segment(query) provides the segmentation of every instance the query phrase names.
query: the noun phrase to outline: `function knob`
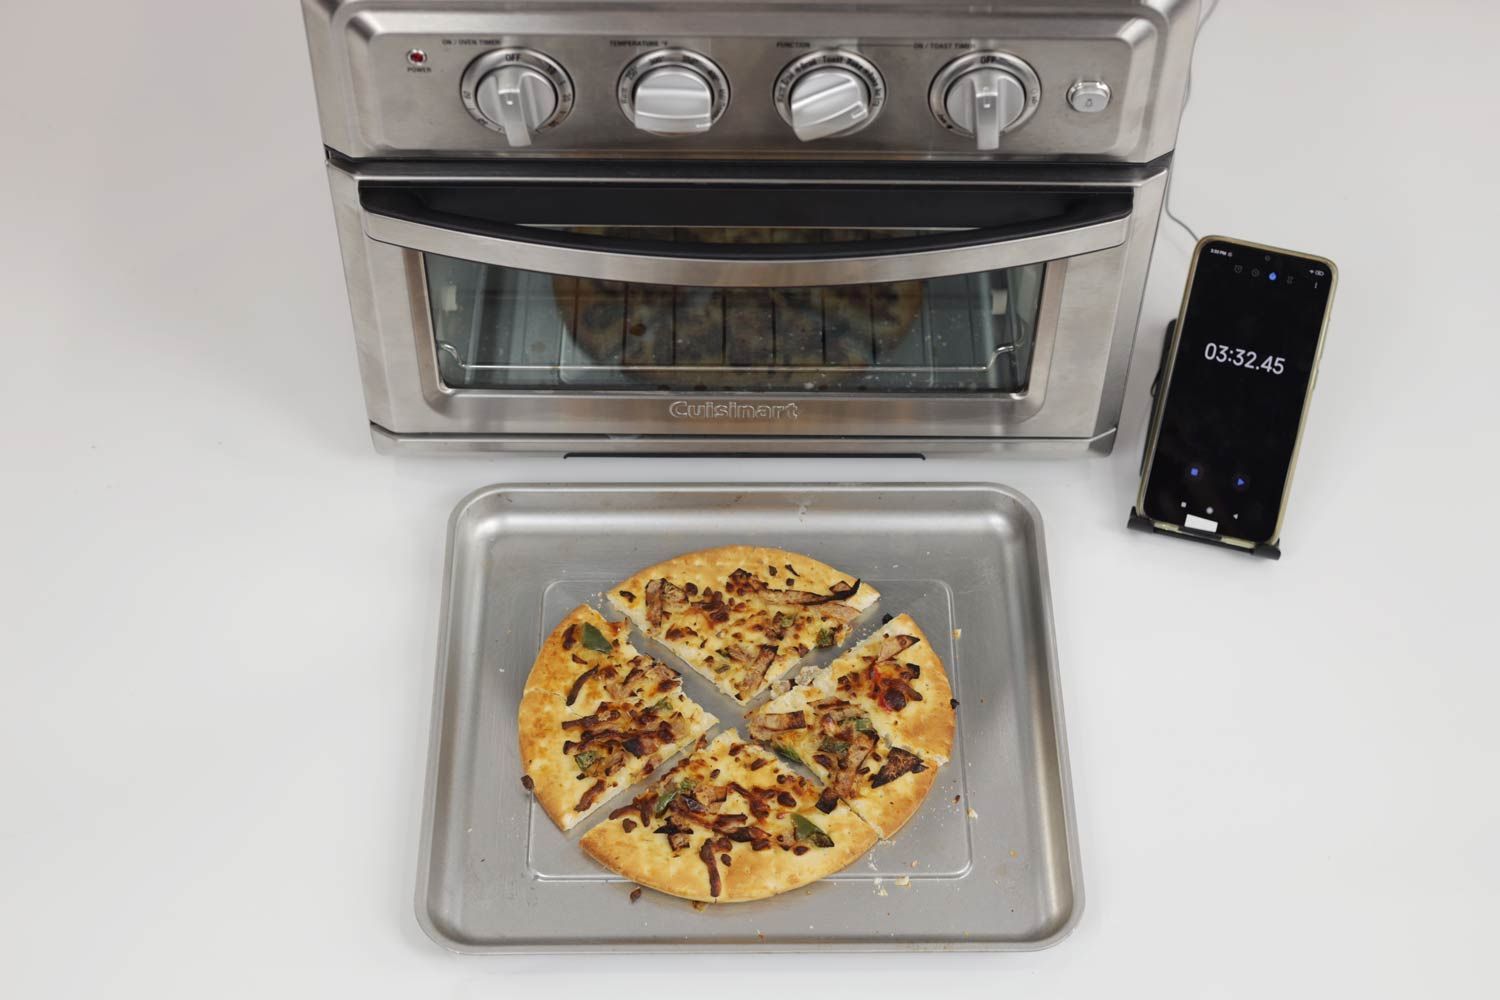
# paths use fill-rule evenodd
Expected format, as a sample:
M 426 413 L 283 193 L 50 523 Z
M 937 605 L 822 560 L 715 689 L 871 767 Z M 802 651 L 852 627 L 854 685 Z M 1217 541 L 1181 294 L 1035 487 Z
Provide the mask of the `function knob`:
M 855 133 L 869 125 L 879 113 L 885 98 L 884 82 L 876 67 L 858 54 L 845 50 L 821 50 L 803 56 L 786 67 L 777 79 L 773 93 L 778 112 L 803 142 Z
M 641 56 L 628 65 L 618 82 L 618 98 L 622 111 L 639 130 L 658 135 L 700 134 L 709 130 L 726 109 L 729 98 L 728 82 L 723 72 L 713 61 L 698 53 L 683 49 L 661 49 Z
M 535 133 L 555 126 L 566 117 L 573 104 L 572 82 L 560 65 L 540 52 L 527 49 L 512 48 L 492 51 L 474 60 L 465 71 L 461 83 L 461 96 L 471 115 L 488 128 L 503 133 L 510 147 L 529 147 Z
M 934 115 L 944 127 L 962 135 L 973 137 L 978 150 L 989 152 L 998 148 L 1001 135 L 1015 129 L 1031 116 L 1040 102 L 1040 84 L 1035 72 L 1023 61 L 1006 53 L 980 52 L 965 56 L 947 65 L 934 80 L 929 95 L 929 102 Z

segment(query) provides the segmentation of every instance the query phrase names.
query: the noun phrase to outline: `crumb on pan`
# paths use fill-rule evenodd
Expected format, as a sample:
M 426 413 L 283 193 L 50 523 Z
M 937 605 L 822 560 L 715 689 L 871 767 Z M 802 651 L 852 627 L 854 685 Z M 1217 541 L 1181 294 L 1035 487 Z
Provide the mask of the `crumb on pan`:
M 978 813 L 971 807 L 967 809 L 967 814 L 968 818 L 973 819 L 978 819 Z
M 962 628 L 954 628 L 952 631 L 952 635 L 953 639 L 957 640 L 961 639 L 962 632 Z

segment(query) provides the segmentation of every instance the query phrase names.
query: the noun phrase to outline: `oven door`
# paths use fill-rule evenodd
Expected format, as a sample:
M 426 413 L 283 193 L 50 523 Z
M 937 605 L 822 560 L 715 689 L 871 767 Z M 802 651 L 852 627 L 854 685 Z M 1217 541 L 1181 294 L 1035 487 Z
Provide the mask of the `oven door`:
M 850 167 L 824 177 L 745 169 L 730 177 L 623 164 L 598 174 L 470 167 L 457 176 L 435 167 L 357 167 L 333 162 L 331 171 L 370 415 L 379 439 L 465 446 L 696 448 L 805 451 L 833 439 L 921 449 L 940 442 L 1070 443 L 1106 449 L 1112 440 L 1164 173 L 1092 172 L 1068 184 L 1052 169 L 942 177 L 932 170 L 866 176 Z

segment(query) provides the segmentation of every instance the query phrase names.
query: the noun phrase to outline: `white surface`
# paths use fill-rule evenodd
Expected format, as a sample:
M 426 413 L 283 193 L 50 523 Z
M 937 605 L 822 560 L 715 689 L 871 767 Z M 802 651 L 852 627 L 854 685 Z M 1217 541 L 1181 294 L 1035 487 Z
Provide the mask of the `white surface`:
M 8 4 L 0 88 L 4 132 L 0 540 L 0 991 L 9 996 L 516 996 L 565 984 L 572 996 L 676 982 L 764 990 L 792 966 L 799 992 L 858 986 L 866 998 L 973 990 L 1009 996 L 1496 996 L 1494 901 L 1500 893 L 1500 682 L 1494 638 L 1497 330 L 1494 56 L 1500 9 L 1481 0 L 1419 4 L 1227 0 L 1203 38 L 1173 205 L 1199 228 L 1327 254 L 1342 266 L 1341 290 L 1279 565 L 1126 532 L 1150 371 L 1135 369 L 1121 444 L 1112 458 L 1074 461 L 666 461 L 376 457 L 367 440 L 296 4 L 153 3 Z M 1026 956 L 459 960 L 427 942 L 411 917 L 445 515 L 461 494 L 491 481 L 757 479 L 993 479 L 1027 492 L 1046 516 L 1088 904 L 1078 931 L 1056 949 Z M 1142 330 L 1153 341 L 1177 305 L 1188 242 L 1164 226 Z

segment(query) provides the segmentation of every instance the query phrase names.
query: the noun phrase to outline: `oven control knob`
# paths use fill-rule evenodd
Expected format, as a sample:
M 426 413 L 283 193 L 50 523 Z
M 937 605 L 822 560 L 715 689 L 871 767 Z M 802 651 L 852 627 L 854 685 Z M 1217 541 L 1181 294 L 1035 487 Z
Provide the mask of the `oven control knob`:
M 526 66 L 511 65 L 487 73 L 479 82 L 476 98 L 483 116 L 501 127 L 511 147 L 524 147 L 531 145 L 531 136 L 540 124 L 548 119 L 556 109 L 558 101 L 555 87 L 540 73 Z
M 884 82 L 874 65 L 859 55 L 845 50 L 823 50 L 805 55 L 786 67 L 778 78 L 773 93 L 778 111 L 800 140 L 807 142 L 830 137 L 849 135 L 866 127 L 875 119 L 884 101 Z
M 535 133 L 558 125 L 571 109 L 573 101 L 572 83 L 560 65 L 541 53 L 526 49 L 500 49 L 482 55 L 468 66 L 461 81 L 462 98 L 471 115 L 486 127 L 503 133 L 510 147 L 529 147 Z
M 723 113 L 728 103 L 729 92 L 727 78 L 716 64 L 701 54 L 684 49 L 661 49 L 639 57 L 628 66 L 618 82 L 618 98 L 622 111 L 639 130 L 658 135 L 688 135 L 706 133 Z
M 979 151 L 991 151 L 998 148 L 1000 137 L 1023 123 L 1035 109 L 1040 99 L 1039 81 L 1030 66 L 1017 58 L 1004 53 L 983 52 L 971 54 L 949 64 L 934 80 L 929 97 L 930 106 L 937 120 L 950 130 L 973 138 Z

